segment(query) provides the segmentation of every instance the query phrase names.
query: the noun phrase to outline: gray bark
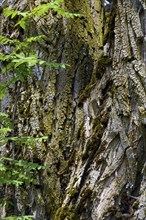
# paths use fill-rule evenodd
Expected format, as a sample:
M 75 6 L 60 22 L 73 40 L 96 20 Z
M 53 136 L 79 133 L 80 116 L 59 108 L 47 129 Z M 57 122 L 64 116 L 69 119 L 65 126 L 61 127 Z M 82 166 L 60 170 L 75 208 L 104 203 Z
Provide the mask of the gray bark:
M 48 140 L 42 144 L 36 143 L 35 147 L 30 146 L 26 148 L 15 146 L 15 158 L 22 158 L 45 164 L 48 168 L 37 176 L 38 184 L 25 187 L 15 188 L 15 215 L 33 214 L 36 220 L 48 219 L 61 220 L 73 219 L 110 220 L 119 219 L 144 220 L 146 215 L 146 185 L 145 181 L 146 175 L 146 140 L 145 136 L 146 130 L 146 78 L 145 74 L 146 54 L 146 21 L 146 2 L 141 0 L 118 0 L 113 2 L 109 9 L 105 13 L 103 2 L 94 0 L 70 1 L 65 0 L 65 6 L 68 11 L 82 13 L 82 17 L 71 20 L 57 16 L 51 12 L 37 23 L 35 29 L 37 33 L 46 35 L 46 43 L 40 43 L 37 49 L 42 56 L 48 60 L 66 63 L 70 64 L 70 68 L 56 70 L 50 69 L 36 69 L 34 77 L 23 83 L 15 85 L 15 89 L 9 109 L 9 114 L 13 115 L 15 105 L 15 134 L 37 136 L 48 135 Z M 1 32 L 5 32 L 4 26 L 8 27 L 8 35 L 15 31 L 9 27 L 9 22 L 3 20 Z M 15 0 L 14 7 L 21 9 L 23 3 Z M 24 0 L 23 7 L 33 7 L 34 2 L 28 3 Z M 40 1 L 35 1 L 35 4 L 40 4 Z M 28 30 L 28 35 L 32 31 Z

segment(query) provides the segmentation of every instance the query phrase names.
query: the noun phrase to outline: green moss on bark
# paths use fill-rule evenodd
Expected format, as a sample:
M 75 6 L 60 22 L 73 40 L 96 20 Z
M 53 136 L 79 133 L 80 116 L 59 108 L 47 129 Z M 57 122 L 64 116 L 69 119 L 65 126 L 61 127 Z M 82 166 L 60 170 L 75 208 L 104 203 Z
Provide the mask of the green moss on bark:
M 78 220 L 80 219 L 76 218 L 75 213 L 73 208 L 69 206 L 68 207 L 66 206 L 64 207 L 62 207 L 57 210 L 54 220 L 66 220 L 64 219 L 73 220 Z

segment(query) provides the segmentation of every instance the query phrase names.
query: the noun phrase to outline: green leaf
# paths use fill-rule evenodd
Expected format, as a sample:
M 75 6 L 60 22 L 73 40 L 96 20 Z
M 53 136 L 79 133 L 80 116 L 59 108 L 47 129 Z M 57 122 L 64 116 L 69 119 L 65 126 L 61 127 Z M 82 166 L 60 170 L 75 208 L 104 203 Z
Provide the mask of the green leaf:
M 4 9 L 3 13 L 5 17 L 10 17 L 10 15 L 12 19 L 16 16 L 18 15 L 23 17 L 27 17 L 29 14 L 30 13 L 26 11 L 26 12 L 17 11 L 11 8 L 8 7 Z
M 6 37 L 2 35 L 0 35 L 0 44 L 8 44 L 9 43 L 11 45 L 15 45 L 20 43 L 20 41 L 16 39 L 11 39 Z M 4 53 L 3 56 L 5 56 Z M 1 56 L 2 56 L 2 55 L 1 54 Z
M 6 94 L 7 90 L 7 85 L 5 84 L 0 83 L 0 99 L 1 101 Z
M 17 26 L 19 26 L 23 29 L 25 29 L 28 24 L 27 19 L 26 18 L 22 18 L 20 21 L 15 24 L 15 28 Z
M 13 15 L 14 13 L 15 15 L 15 11 L 14 10 L 10 8 L 5 8 L 7 9 L 4 9 L 3 13 L 5 17 L 8 17 Z
M 12 19 L 17 15 L 17 11 L 13 11 L 13 13 L 11 15 L 11 19 Z
M 23 217 L 19 216 L 12 216 L 6 217 L 2 220 L 32 220 L 33 218 L 33 216 L 29 215 L 27 216 L 21 216 Z
M 9 128 L 1 128 L 0 131 L 0 135 L 2 135 L 6 134 L 12 130 Z
M 29 56 L 26 57 L 24 53 L 19 53 L 21 54 L 16 54 L 16 58 L 12 60 L 12 63 L 16 63 L 14 66 L 14 68 L 16 68 L 25 63 L 30 67 L 35 66 L 37 64 L 39 60 L 38 61 L 38 56 L 35 55 Z
M 4 164 L 0 163 L 0 171 L 6 171 L 6 166 Z
M 43 40 L 44 40 L 45 36 L 46 35 L 38 35 L 40 36 L 30 37 L 25 39 L 24 41 L 28 43 L 37 42 Z
M 25 29 L 27 25 L 27 24 L 26 20 L 22 19 L 19 24 L 22 29 Z
M 0 112 L 0 123 L 4 125 L 3 126 L 7 127 L 11 129 L 11 120 L 7 114 Z M 1 128 L 2 128 L 2 127 L 1 126 Z
M 39 64 L 42 65 L 46 64 L 46 61 L 42 60 L 39 60 Z

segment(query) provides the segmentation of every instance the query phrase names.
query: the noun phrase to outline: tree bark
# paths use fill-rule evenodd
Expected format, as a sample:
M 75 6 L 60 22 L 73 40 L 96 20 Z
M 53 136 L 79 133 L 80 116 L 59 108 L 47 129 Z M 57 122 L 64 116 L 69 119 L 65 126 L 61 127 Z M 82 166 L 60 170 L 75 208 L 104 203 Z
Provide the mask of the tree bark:
M 33 146 L 24 147 L 14 146 L 14 154 L 17 159 L 23 158 L 46 165 L 45 171 L 37 174 L 37 183 L 30 186 L 15 187 L 13 194 L 15 199 L 15 209 L 10 209 L 14 214 L 19 215 L 33 214 L 35 220 L 66 220 L 71 219 L 90 220 L 113 220 L 119 219 L 144 220 L 146 215 L 146 185 L 145 181 L 146 175 L 146 88 L 146 77 L 145 73 L 146 57 L 146 4 L 144 0 L 116 0 L 104 7 L 104 1 L 89 0 L 75 1 L 64 0 L 64 6 L 68 12 L 80 13 L 82 17 L 74 18 L 73 20 L 58 16 L 52 10 L 24 35 L 37 34 L 45 34 L 46 38 L 44 43 L 39 43 L 36 48 L 39 54 L 47 60 L 71 65 L 65 69 L 60 68 L 56 70 L 51 68 L 35 69 L 34 77 L 23 83 L 17 82 L 13 91 L 8 112 L 13 120 L 14 125 L 14 134 L 19 136 L 26 135 L 35 137 L 48 136 L 48 140 L 43 143 L 37 143 Z M 15 0 L 12 4 L 15 8 L 22 10 L 42 3 L 40 1 L 28 1 L 20 2 Z M 1 33 L 12 34 L 15 30 L 2 16 Z

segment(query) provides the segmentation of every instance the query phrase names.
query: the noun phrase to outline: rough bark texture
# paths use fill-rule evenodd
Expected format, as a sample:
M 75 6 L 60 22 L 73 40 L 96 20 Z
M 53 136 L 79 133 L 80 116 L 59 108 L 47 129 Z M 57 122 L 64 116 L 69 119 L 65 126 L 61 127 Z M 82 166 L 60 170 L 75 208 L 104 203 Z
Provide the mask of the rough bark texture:
M 33 214 L 35 220 L 66 220 L 70 219 L 93 220 L 112 220 L 121 219 L 144 220 L 146 215 L 146 185 L 145 181 L 146 175 L 146 81 L 145 69 L 146 59 L 146 5 L 145 0 L 121 0 L 113 1 L 112 5 L 104 10 L 104 5 L 102 1 L 92 0 L 65 0 L 65 6 L 66 10 L 83 14 L 80 18 L 70 19 L 62 18 L 51 12 L 37 23 L 33 31 L 46 36 L 46 42 L 38 44 L 37 51 L 48 60 L 67 63 L 71 66 L 65 69 L 36 69 L 34 78 L 30 79 L 24 83 L 16 83 L 12 96 L 11 106 L 8 111 L 14 121 L 16 135 L 48 136 L 48 140 L 42 144 L 37 143 L 35 147 L 19 148 L 14 146 L 15 158 L 24 158 L 47 165 L 47 169 L 38 176 L 38 184 L 27 187 L 15 188 L 12 199 L 16 202 L 14 210 L 6 208 L 6 213 L 10 212 L 19 215 Z M 10 3 L 16 8 L 22 10 L 26 7 L 34 7 L 34 1 L 14 1 Z M 12 34 L 15 30 L 2 16 L 1 33 Z M 35 1 L 35 5 L 40 5 L 40 1 Z M 4 193 L 8 193 L 10 189 L 6 188 Z M 28 30 L 28 35 L 32 32 Z M 0 211 L 4 213 L 4 208 Z

